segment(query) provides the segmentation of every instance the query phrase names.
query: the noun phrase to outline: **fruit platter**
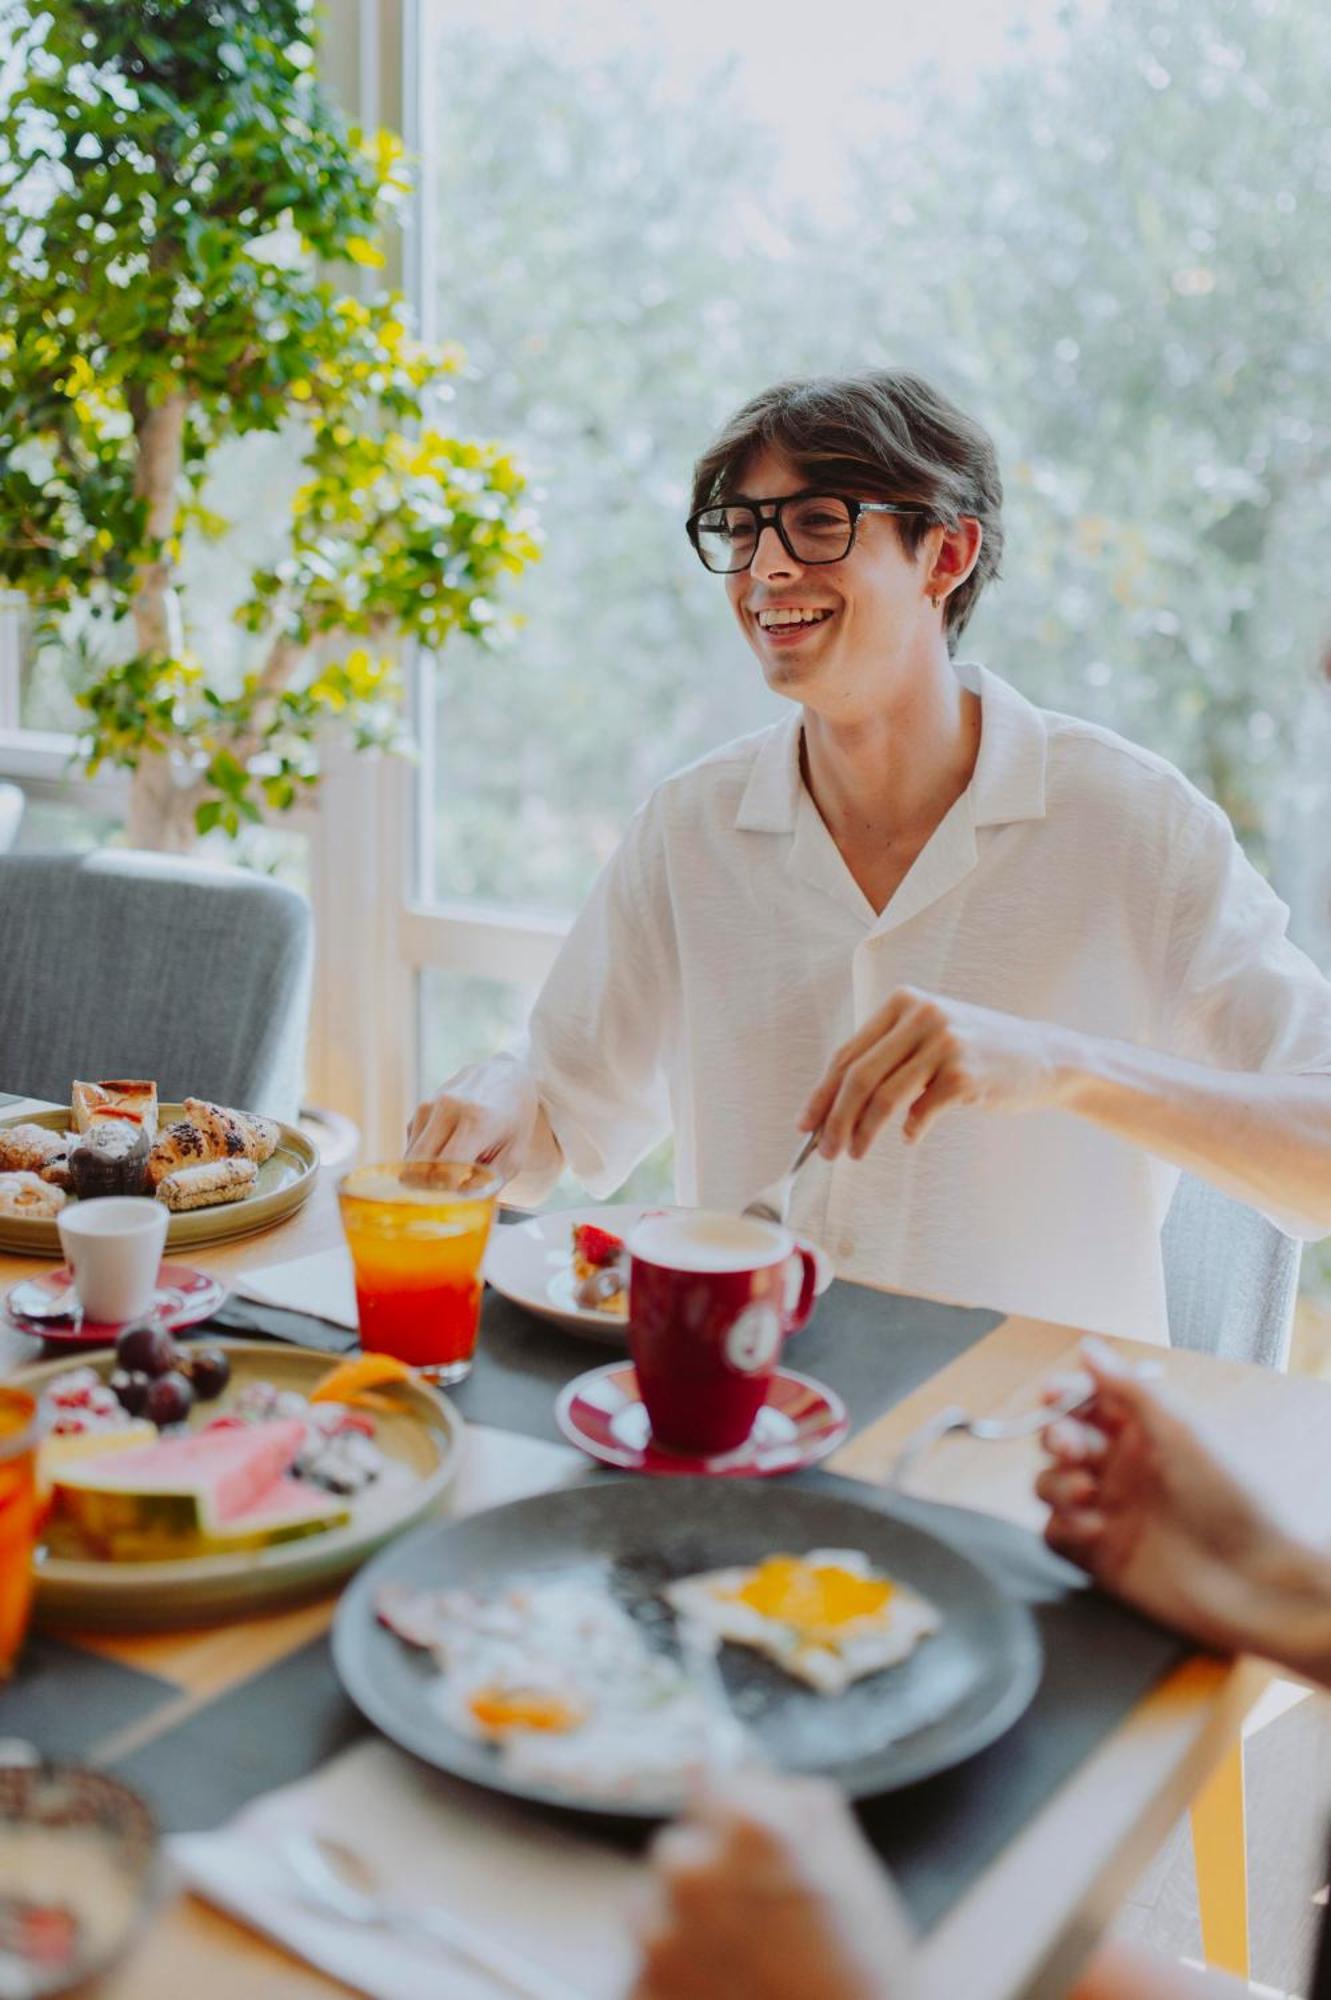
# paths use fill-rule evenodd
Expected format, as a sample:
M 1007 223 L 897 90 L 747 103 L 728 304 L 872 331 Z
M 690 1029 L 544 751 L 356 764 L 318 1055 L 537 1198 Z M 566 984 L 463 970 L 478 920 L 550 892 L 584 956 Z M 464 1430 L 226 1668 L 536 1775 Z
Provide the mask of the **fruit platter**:
M 158 1325 L 127 1327 L 113 1352 L 100 1351 L 73 1368 L 66 1359 L 28 1368 L 13 1379 L 39 1396 L 47 1426 L 37 1461 L 44 1522 L 35 1558 L 37 1621 L 106 1630 L 160 1629 L 294 1603 L 332 1587 L 390 1538 L 434 1508 L 453 1481 L 460 1458 L 463 1423 L 449 1402 L 402 1364 L 378 1355 L 333 1364 L 326 1355 L 264 1342 L 177 1343 Z

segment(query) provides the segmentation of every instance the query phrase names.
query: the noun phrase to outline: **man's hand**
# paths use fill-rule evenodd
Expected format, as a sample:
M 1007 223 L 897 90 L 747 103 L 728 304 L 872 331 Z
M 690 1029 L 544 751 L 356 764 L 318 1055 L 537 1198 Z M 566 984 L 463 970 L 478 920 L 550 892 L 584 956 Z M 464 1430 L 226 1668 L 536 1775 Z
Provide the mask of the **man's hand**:
M 492 1166 L 508 1180 L 521 1171 L 528 1160 L 540 1110 L 536 1084 L 524 1065 L 510 1058 L 500 1058 L 466 1067 L 447 1081 L 435 1097 L 418 1106 L 408 1129 L 407 1158 L 424 1160 L 449 1159 Z
M 902 986 L 834 1057 L 798 1122 L 806 1132 L 822 1127 L 821 1152 L 830 1159 L 846 1148 L 855 1159 L 863 1156 L 887 1120 L 898 1110 L 904 1111 L 903 1138 L 915 1143 L 948 1106 L 968 1105 L 1005 1110 L 1042 1108 L 1057 1101 L 1077 1038 L 1073 1030 Z
M 836 1789 L 814 1780 L 748 1777 L 708 1792 L 686 1818 L 659 1837 L 653 1856 L 655 1911 L 643 1928 L 643 1963 L 631 2000 L 827 2000 L 907 2000 L 915 1992 L 910 1931 L 888 1878 L 866 1845 Z
M 1165 1387 L 1131 1368 L 1101 1342 L 1084 1342 L 1086 1408 L 1051 1425 L 1043 1439 L 1052 1460 L 1037 1480 L 1037 1493 L 1052 1509 L 1044 1534 L 1053 1548 L 1088 1570 L 1102 1587 L 1164 1623 L 1217 1650 L 1258 1652 L 1324 1681 L 1331 1672 L 1331 1566 L 1322 1554 L 1295 1541 L 1204 1439 Z M 1052 1399 L 1068 1384 L 1056 1382 L 1047 1392 Z

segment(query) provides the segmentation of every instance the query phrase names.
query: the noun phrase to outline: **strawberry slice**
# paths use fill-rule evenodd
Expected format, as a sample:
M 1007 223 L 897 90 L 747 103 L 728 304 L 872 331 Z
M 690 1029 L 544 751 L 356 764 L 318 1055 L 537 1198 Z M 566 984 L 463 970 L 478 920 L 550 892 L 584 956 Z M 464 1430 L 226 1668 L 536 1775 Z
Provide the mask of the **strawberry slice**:
M 624 1240 L 610 1231 L 591 1224 L 579 1224 L 573 1226 L 573 1248 L 576 1255 L 595 1268 L 601 1268 L 614 1263 L 624 1252 Z

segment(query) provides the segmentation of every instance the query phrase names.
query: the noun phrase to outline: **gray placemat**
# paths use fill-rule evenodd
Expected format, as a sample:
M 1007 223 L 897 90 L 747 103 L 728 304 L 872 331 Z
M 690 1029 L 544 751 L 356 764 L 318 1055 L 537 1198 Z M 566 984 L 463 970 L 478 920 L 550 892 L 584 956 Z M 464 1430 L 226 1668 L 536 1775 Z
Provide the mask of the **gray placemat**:
M 820 1301 L 811 1323 L 786 1346 L 788 1365 L 836 1390 L 848 1407 L 853 1432 L 867 1426 L 995 1327 L 1003 1316 L 995 1312 L 946 1306 L 836 1280 Z M 475 1368 L 468 1380 L 449 1392 L 466 1419 L 549 1441 L 560 1441 L 553 1413 L 557 1394 L 572 1378 L 613 1358 L 613 1349 L 581 1339 L 533 1315 L 487 1287 Z M 213 1330 L 275 1337 L 340 1355 L 356 1347 L 355 1335 L 323 1321 L 232 1297 L 208 1324 Z
M 866 1834 L 897 1880 L 917 1923 L 926 1930 L 940 1919 L 1078 1767 L 1187 1650 L 1180 1641 L 1089 1588 L 1081 1575 L 1053 1556 L 1038 1539 L 1010 1525 L 966 1510 L 878 1495 L 864 1485 L 813 1471 L 796 1481 L 872 1504 L 889 1504 L 951 1542 L 1033 1610 L 1046 1652 L 1044 1679 L 1028 1712 L 1002 1740 L 958 1769 L 858 1809 Z M 367 1728 L 337 1683 L 327 1640 L 322 1638 L 220 1697 L 113 1768 L 148 1796 L 167 1831 L 202 1830 L 219 1826 L 250 1798 L 313 1771 Z M 597 1823 L 608 1842 L 635 1844 L 643 1835 L 619 1824 Z M 440 1778 L 443 1790 L 467 1798 L 465 1783 Z M 587 1478 L 614 1479 L 620 1476 L 590 1471 Z
M 5 1685 L 0 1702 L 0 1735 L 29 1741 L 48 1759 L 76 1761 L 90 1757 L 100 1742 L 145 1719 L 179 1696 L 179 1685 L 41 1632 L 28 1635 L 13 1678 Z

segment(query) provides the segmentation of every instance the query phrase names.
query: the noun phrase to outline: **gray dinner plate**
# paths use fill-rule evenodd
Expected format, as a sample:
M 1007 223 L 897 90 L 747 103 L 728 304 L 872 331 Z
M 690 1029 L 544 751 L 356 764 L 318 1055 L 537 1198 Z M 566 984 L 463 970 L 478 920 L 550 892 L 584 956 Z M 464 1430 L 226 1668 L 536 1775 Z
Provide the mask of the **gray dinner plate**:
M 857 1548 L 879 1569 L 926 1595 L 942 1614 L 942 1627 L 905 1662 L 866 1678 L 838 1697 L 820 1696 L 746 1648 L 723 1646 L 720 1663 L 729 1696 L 774 1766 L 829 1777 L 855 1798 L 888 1793 L 957 1764 L 991 1744 L 1019 1719 L 1040 1685 L 1042 1652 L 1034 1619 L 955 1546 L 878 1504 L 795 1486 L 682 1477 L 666 1481 L 598 1475 L 593 1480 L 450 1522 L 430 1524 L 387 1548 L 360 1574 L 343 1597 L 333 1631 L 333 1655 L 344 1687 L 365 1716 L 399 1746 L 444 1772 L 538 1803 L 632 1818 L 659 1818 L 670 1804 L 578 1797 L 514 1778 L 494 1751 L 451 1730 L 428 1700 L 434 1666 L 376 1622 L 374 1605 L 382 1586 L 502 1588 L 509 1582 L 556 1574 L 599 1575 L 661 1650 L 673 1651 L 673 1618 L 658 1593 L 670 1580 L 779 1553 L 803 1554 L 818 1548 Z M 957 1509 L 958 1539 L 964 1538 L 967 1514 Z

